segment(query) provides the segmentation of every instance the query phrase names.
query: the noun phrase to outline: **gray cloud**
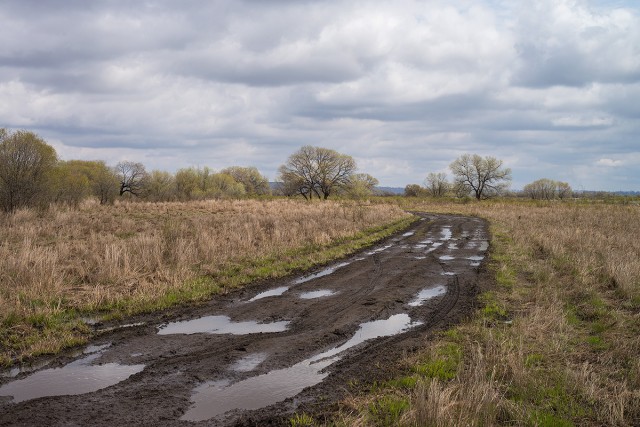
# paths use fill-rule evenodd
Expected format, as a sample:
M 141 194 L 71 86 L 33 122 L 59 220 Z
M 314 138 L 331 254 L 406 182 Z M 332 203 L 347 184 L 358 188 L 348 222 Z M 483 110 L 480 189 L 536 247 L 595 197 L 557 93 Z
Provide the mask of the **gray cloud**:
M 616 190 L 640 188 L 640 173 L 631 162 L 640 160 L 637 138 L 640 128 L 640 9 L 634 2 L 595 0 L 537 0 L 533 2 L 409 0 L 391 3 L 374 1 L 199 1 L 109 2 L 9 0 L 0 4 L 0 100 L 0 127 L 34 129 L 52 143 L 64 158 L 100 158 L 112 163 L 126 158 L 146 163 L 147 167 L 171 170 L 195 164 L 220 168 L 234 164 L 254 165 L 273 179 L 279 164 L 303 144 L 323 145 L 355 156 L 362 170 L 374 174 L 385 186 L 421 182 L 429 171 L 444 172 L 450 162 L 465 151 L 501 157 L 513 170 L 515 188 L 542 177 L 567 180 L 576 187 Z

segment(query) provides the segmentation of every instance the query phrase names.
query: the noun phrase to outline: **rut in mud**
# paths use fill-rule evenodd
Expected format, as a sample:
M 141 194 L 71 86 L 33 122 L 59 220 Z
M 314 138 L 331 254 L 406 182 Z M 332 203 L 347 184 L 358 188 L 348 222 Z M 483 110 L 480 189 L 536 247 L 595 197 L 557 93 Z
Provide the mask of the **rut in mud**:
M 344 394 L 349 382 L 378 380 L 393 372 L 398 358 L 424 345 L 432 330 L 455 323 L 472 310 L 478 289 L 490 281 L 482 263 L 490 243 L 485 221 L 454 215 L 425 215 L 406 232 L 354 256 L 305 275 L 246 287 L 199 307 L 175 310 L 135 319 L 135 324 L 105 333 L 80 354 L 65 354 L 33 372 L 14 370 L 0 378 L 0 425 L 110 426 L 119 425 L 281 425 L 296 408 L 316 414 L 327 413 Z

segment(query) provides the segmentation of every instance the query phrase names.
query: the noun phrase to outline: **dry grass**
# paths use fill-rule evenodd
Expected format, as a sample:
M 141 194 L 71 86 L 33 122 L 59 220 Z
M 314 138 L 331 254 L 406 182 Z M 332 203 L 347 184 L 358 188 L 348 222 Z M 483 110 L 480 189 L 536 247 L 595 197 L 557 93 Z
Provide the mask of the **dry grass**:
M 411 386 L 398 389 L 397 382 L 390 382 L 385 393 L 406 396 L 411 403 L 396 424 L 410 426 L 487 425 L 598 426 L 604 425 L 625 426 L 640 425 L 640 219 L 639 207 L 601 204 L 485 202 L 468 204 L 432 203 L 405 207 L 432 212 L 452 212 L 484 217 L 490 220 L 493 232 L 491 269 L 496 275 L 496 289 L 481 298 L 485 305 L 473 319 L 441 335 L 415 358 L 405 361 L 413 370 Z M 367 404 L 381 397 L 378 391 L 349 405 L 351 415 L 342 413 L 338 418 L 340 424 L 385 425 L 367 414 Z M 436 350 L 448 345 L 460 347 L 463 354 L 450 377 L 435 369 L 416 369 L 415 366 L 446 366 L 447 356 Z
M 207 297 L 220 286 L 230 286 L 250 279 L 282 275 L 282 270 L 271 269 L 269 260 L 291 261 L 292 268 L 301 266 L 295 262 L 301 250 L 307 258 L 303 266 L 327 260 L 314 258 L 316 252 L 373 227 L 379 227 L 408 216 L 396 206 L 367 205 L 346 202 L 306 203 L 289 200 L 228 200 L 179 203 L 123 203 L 108 207 L 89 202 L 77 210 L 55 207 L 46 213 L 24 210 L 0 218 L 0 354 L 13 357 L 45 351 L 52 348 L 46 341 L 55 337 L 37 331 L 51 331 L 60 322 L 66 322 L 82 312 L 108 311 L 129 313 L 170 303 Z M 80 336 L 87 331 L 83 324 L 76 323 Z

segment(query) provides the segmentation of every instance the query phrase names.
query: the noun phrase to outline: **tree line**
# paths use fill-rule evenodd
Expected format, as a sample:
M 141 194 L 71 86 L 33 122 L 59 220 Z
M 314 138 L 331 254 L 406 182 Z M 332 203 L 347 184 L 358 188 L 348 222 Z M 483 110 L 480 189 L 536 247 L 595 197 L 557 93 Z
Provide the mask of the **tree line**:
M 59 160 L 55 149 L 33 132 L 22 130 L 10 132 L 0 127 L 0 210 L 10 212 L 23 207 L 47 207 L 51 202 L 75 206 L 88 197 L 94 197 L 102 204 L 111 204 L 118 198 L 125 198 L 152 201 L 182 201 L 217 198 L 269 195 L 273 192 L 267 178 L 254 167 L 231 166 L 217 172 L 207 167 L 192 167 L 180 169 L 174 174 L 165 171 L 155 170 L 148 172 L 141 162 L 123 161 L 112 167 L 108 166 L 104 161 Z M 307 199 L 325 199 L 335 195 L 345 197 L 360 198 L 372 195 L 378 180 L 369 174 L 357 173 L 357 165 L 352 157 L 326 148 L 305 146 L 289 157 L 279 170 L 276 194 L 291 196 L 299 195 Z

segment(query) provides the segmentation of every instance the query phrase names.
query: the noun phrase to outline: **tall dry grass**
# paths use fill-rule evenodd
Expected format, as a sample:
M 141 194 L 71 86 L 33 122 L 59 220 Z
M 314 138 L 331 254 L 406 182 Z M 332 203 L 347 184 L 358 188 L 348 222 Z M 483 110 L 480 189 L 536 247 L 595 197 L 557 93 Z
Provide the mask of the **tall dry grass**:
M 278 257 L 305 246 L 315 245 L 319 247 L 370 228 L 387 224 L 407 215 L 396 206 L 369 205 L 347 202 L 308 203 L 289 200 L 220 200 L 177 203 L 121 203 L 111 207 L 89 202 L 78 209 L 55 207 L 44 213 L 25 209 L 0 217 L 0 323 L 4 328 L 19 327 L 23 319 L 37 326 L 38 320 L 51 314 L 67 312 L 71 309 L 89 311 L 117 305 L 124 299 L 153 301 L 203 275 L 214 276 L 223 269 L 265 256 Z
M 489 218 L 493 235 L 491 270 L 496 278 L 497 285 L 473 319 L 429 342 L 418 357 L 433 362 L 438 360 L 432 349 L 447 343 L 460 346 L 464 355 L 454 378 L 444 379 L 432 376 L 418 376 L 415 386 L 402 391 L 411 404 L 397 424 L 412 426 L 483 425 L 633 426 L 640 424 L 640 207 L 605 204 L 539 203 L 505 201 L 462 204 L 438 202 L 408 204 L 403 200 L 405 208 L 430 212 L 455 213 Z M 343 416 L 343 424 L 372 424 L 366 410 L 366 398 L 351 411 L 360 415 Z M 391 383 L 389 392 L 397 396 L 399 392 Z

